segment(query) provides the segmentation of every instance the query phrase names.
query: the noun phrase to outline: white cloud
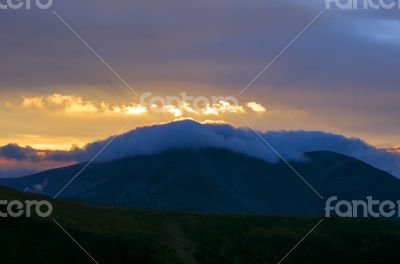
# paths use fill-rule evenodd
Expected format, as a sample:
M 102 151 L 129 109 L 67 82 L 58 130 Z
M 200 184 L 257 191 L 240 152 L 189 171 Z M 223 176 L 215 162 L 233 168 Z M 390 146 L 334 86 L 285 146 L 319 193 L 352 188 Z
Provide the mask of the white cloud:
M 252 110 L 256 112 L 262 113 L 266 111 L 266 108 L 262 106 L 262 105 L 255 102 L 251 102 L 246 105 Z

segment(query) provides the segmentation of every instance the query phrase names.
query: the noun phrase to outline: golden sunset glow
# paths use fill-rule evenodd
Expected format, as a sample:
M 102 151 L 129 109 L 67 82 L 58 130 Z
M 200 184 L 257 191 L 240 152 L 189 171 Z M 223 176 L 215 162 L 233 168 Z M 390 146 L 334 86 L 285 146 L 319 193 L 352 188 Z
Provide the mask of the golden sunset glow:
M 211 115 L 212 116 L 220 116 L 229 113 L 246 113 L 246 109 L 251 112 L 265 112 L 266 110 L 261 104 L 253 102 L 247 103 L 246 106 L 237 105 L 234 103 L 222 100 L 214 103 L 206 103 L 202 105 L 198 104 L 194 105 L 186 101 L 181 101 L 176 104 L 166 104 L 162 105 L 152 104 L 150 106 L 137 103 L 114 105 L 105 101 L 97 102 L 83 99 L 81 96 L 73 95 L 64 95 L 57 93 L 46 96 L 24 97 L 22 98 L 21 107 L 27 109 L 54 110 L 66 113 L 87 113 L 110 114 L 133 115 L 168 113 L 176 117 L 180 117 L 185 116 L 190 117 Z
M 384 149 L 387 151 L 394 153 L 399 153 L 400 155 L 400 146 L 398 146 L 396 147 Z
M 92 98 L 86 95 L 54 93 L 29 96 L 25 95 L 13 100 L 3 100 L 0 105 L 3 110 L 3 120 L 10 125 L 10 130 L 1 132 L 4 134 L 0 138 L 0 145 L 5 145 L 11 143 L 17 143 L 22 146 L 30 146 L 36 149 L 59 150 L 69 150 L 73 146 L 81 147 L 90 142 L 118 133 L 118 129 L 131 120 L 131 125 L 126 130 L 132 129 L 144 125 L 164 123 L 180 119 L 191 119 L 201 122 L 214 122 L 221 123 L 225 122 L 240 125 L 237 114 L 242 114 L 250 118 L 266 111 L 264 106 L 254 101 L 242 104 L 222 97 L 215 99 L 202 97 L 195 97 L 191 100 L 186 101 L 179 99 L 168 102 L 168 96 L 164 96 L 165 101 L 152 102 L 150 96 L 147 101 L 143 102 L 138 98 L 129 102 L 119 98 L 96 97 Z
M 138 127 L 189 119 L 202 123 L 207 122 L 226 123 L 236 128 L 250 129 L 242 117 L 258 131 L 321 131 L 359 139 L 384 151 L 400 154 L 399 141 L 399 92 L 396 72 L 398 60 L 393 59 L 396 49 L 398 25 L 378 16 L 369 18 L 361 23 L 358 16 L 349 15 L 347 23 L 354 26 L 344 28 L 337 16 L 324 16 L 315 20 L 294 42 L 289 42 L 316 12 L 313 4 L 296 4 L 289 8 L 295 1 L 260 1 L 250 4 L 233 2 L 229 4 L 199 1 L 196 5 L 183 1 L 179 5 L 124 1 L 124 5 L 90 3 L 90 8 L 77 5 L 89 12 L 74 12 L 76 5 L 62 1 L 55 8 L 60 17 L 29 11 L 30 16 L 19 16 L 11 10 L 5 10 L 0 19 L 4 25 L 0 64 L 2 75 L 0 79 L 0 147 L 10 144 L 42 150 L 68 150 L 133 130 Z M 282 16 L 282 10 L 291 17 L 278 29 L 274 26 Z M 326 52 L 318 47 L 338 47 L 338 52 Z M 385 72 L 367 66 L 385 65 Z M 342 43 L 354 43 L 350 50 Z M 364 49 L 355 49 L 357 43 L 362 44 Z M 177 15 L 177 9 L 187 15 Z M 107 8 L 107 12 L 100 11 L 100 7 Z M 346 67 L 337 66 L 346 61 Z

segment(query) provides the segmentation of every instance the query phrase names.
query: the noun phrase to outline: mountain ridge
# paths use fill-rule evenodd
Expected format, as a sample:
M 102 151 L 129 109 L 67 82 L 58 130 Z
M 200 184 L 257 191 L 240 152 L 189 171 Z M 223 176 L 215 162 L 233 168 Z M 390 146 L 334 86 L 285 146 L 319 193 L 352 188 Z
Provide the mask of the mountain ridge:
M 324 201 L 283 162 L 271 163 L 227 150 L 207 148 L 209 149 L 171 150 L 153 155 L 145 155 L 125 158 L 113 161 L 90 164 L 59 196 L 63 199 L 69 199 L 117 207 L 158 209 L 162 210 L 219 213 L 265 214 L 282 215 L 323 215 Z M 291 162 L 291 164 L 314 189 L 324 197 L 337 196 L 343 199 L 363 199 L 371 195 L 381 199 L 399 200 L 397 191 L 400 186 L 400 181 L 393 176 L 356 159 L 338 153 L 321 151 L 304 153 L 308 160 L 300 162 Z M 54 197 L 86 163 L 55 169 L 17 179 L 0 180 L 0 184 L 19 190 L 29 190 L 42 184 L 43 194 Z

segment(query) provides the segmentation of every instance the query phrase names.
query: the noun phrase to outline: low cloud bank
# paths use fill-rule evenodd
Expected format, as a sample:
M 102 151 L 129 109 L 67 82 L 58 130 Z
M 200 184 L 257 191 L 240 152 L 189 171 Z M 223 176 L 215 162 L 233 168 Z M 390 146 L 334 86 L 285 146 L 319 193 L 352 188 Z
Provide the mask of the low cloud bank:
M 194 148 L 221 148 L 230 150 L 270 162 L 278 162 L 278 157 L 253 131 L 246 129 L 238 129 L 226 124 L 202 124 L 188 120 L 138 128 L 127 133 L 117 136 L 109 146 L 100 154 L 96 160 L 105 161 L 117 159 L 129 156 L 152 154 L 171 149 Z M 283 157 L 290 161 L 305 160 L 304 152 L 315 151 L 331 151 L 354 157 L 396 176 L 400 178 L 400 155 L 379 149 L 369 145 L 362 140 L 318 131 L 274 131 L 261 134 L 267 142 L 271 144 Z M 89 160 L 99 152 L 112 138 L 111 137 L 105 140 L 94 142 L 87 145 L 82 149 L 75 148 L 70 151 L 40 151 L 27 147 L 23 148 L 16 145 L 11 145 L 0 147 L 0 159 L 12 159 L 20 161 L 26 159 L 39 162 L 43 161 L 68 162 L 72 161 L 81 162 Z
M 74 148 L 69 151 L 40 150 L 29 147 L 31 146 L 22 147 L 17 144 L 9 144 L 4 146 L 0 147 L 0 159 L 7 160 L 11 160 L 19 162 L 25 161 L 28 162 L 36 162 L 53 161 L 57 162 L 74 161 L 83 161 L 84 159 L 85 153 L 84 149 Z

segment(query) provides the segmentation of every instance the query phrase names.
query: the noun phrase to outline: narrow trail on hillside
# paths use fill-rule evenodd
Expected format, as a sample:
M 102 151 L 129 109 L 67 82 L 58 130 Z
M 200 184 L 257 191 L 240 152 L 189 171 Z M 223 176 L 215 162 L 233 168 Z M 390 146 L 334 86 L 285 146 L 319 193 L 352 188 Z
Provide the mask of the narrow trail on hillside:
M 186 238 L 181 228 L 177 222 L 173 220 L 169 220 L 162 223 L 166 231 L 169 235 L 171 239 L 172 245 L 180 257 L 181 257 L 185 264 L 198 264 L 193 256 L 195 245 L 192 241 L 191 241 Z

